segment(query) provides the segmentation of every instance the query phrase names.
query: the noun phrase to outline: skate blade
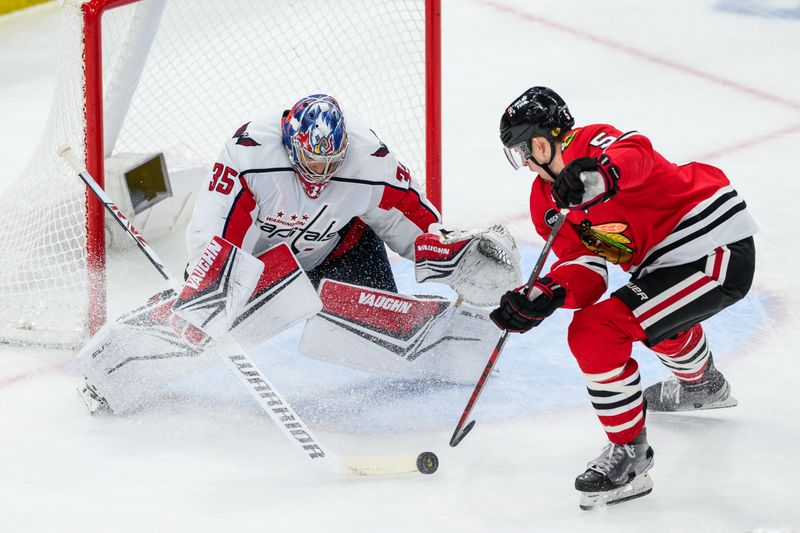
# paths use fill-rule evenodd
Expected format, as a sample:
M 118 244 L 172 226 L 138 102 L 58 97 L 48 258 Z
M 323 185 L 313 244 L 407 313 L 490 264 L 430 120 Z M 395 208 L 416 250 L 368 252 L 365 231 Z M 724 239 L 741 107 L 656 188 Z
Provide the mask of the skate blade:
M 738 401 L 730 395 L 727 399 L 721 400 L 704 404 L 696 404 L 672 411 L 659 411 L 664 413 L 677 412 L 689 412 L 703 410 L 725 408 L 733 407 L 738 405 Z
M 100 402 L 93 398 L 85 386 L 79 386 L 76 390 L 87 409 L 90 415 L 94 416 L 97 415 L 104 415 L 111 414 L 111 410 L 106 403 Z
M 648 471 L 636 477 L 629 483 L 611 491 L 599 492 L 589 493 L 591 492 L 581 493 L 581 501 L 579 505 L 582 510 L 590 510 L 601 506 L 617 504 L 633 499 L 645 496 L 651 492 L 653 488 L 653 483 Z
M 709 403 L 696 408 L 696 410 L 712 409 L 732 407 L 738 405 L 738 401 L 730 395 L 729 397 L 723 400 L 718 401 Z

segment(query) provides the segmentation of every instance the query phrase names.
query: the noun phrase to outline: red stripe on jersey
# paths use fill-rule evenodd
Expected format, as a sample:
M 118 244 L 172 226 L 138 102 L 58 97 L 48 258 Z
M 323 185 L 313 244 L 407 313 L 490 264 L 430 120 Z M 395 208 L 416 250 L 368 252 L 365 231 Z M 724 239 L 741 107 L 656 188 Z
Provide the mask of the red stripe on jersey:
M 256 201 L 244 178 L 240 177 L 240 182 L 242 189 L 237 196 L 232 207 L 225 225 L 222 236 L 227 240 L 236 246 L 241 247 L 246 233 L 253 224 L 252 213 L 256 206 Z
M 418 227 L 425 233 L 431 224 L 437 222 L 436 216 L 426 207 L 422 203 L 419 197 L 412 189 L 404 190 L 397 189 L 392 187 L 384 186 L 384 190 L 379 204 L 379 208 L 387 210 L 394 208 L 398 209 L 404 216 Z
M 332 260 L 342 255 L 354 247 L 362 237 L 368 226 L 360 219 L 356 218 L 347 232 L 333 251 L 329 255 L 326 260 Z

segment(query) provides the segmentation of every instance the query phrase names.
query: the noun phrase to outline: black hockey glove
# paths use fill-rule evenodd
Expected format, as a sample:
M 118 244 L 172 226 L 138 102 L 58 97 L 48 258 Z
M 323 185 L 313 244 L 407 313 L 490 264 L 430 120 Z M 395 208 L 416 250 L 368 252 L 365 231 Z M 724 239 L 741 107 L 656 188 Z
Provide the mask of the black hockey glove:
M 564 168 L 555 180 L 552 187 L 553 197 L 558 207 L 583 210 L 591 207 L 610 198 L 616 193 L 619 171 L 617 167 L 612 164 L 608 156 L 602 155 L 600 159 L 590 157 L 573 160 Z
M 549 278 L 537 278 L 531 293 L 534 299 L 530 300 L 524 294 L 525 287 L 521 287 L 513 291 L 506 292 L 501 298 L 499 307 L 490 313 L 490 317 L 499 328 L 512 332 L 526 332 L 540 324 L 543 319 L 549 316 L 558 308 L 564 304 L 566 293 L 565 289 Z

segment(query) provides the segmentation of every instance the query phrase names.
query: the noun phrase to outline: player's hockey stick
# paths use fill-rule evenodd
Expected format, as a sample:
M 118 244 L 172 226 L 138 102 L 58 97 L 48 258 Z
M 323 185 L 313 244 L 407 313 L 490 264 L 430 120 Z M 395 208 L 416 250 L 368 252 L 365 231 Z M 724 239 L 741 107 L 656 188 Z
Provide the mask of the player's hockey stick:
M 475 419 L 465 424 L 484 387 L 485 383 L 502 351 L 508 336 L 508 331 L 504 329 L 473 391 L 461 416 L 449 443 L 451 447 L 457 446 L 475 425 Z M 542 269 L 555 239 L 566 218 L 569 209 L 562 209 L 557 216 L 550 233 L 525 287 L 525 294 L 529 299 L 534 284 Z
M 416 454 L 374 457 L 343 457 L 332 454 L 323 448 L 303 421 L 230 335 L 226 335 L 221 341 L 234 354 L 222 356 L 250 393 L 289 439 L 310 459 L 327 464 L 333 470 L 343 473 L 357 475 L 391 475 L 418 471 Z M 142 236 L 106 193 L 93 178 L 67 145 L 58 150 L 58 154 L 71 166 L 93 194 L 102 202 L 107 210 L 123 229 L 178 295 L 181 291 L 181 285 Z

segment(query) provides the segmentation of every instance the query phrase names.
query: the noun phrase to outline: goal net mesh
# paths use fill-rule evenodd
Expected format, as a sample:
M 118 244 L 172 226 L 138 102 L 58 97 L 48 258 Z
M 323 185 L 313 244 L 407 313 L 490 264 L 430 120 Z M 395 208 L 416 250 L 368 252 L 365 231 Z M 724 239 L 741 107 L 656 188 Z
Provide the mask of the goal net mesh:
M 422 183 L 425 179 L 425 0 L 275 0 L 255 2 L 248 0 L 147 0 L 106 11 L 102 18 L 105 158 L 120 153 L 164 153 L 170 174 L 189 168 L 201 169 L 196 178 L 197 188 L 205 182 L 207 169 L 228 137 L 260 109 L 292 105 L 299 97 L 316 92 L 329 93 L 368 122 Z M 87 284 L 86 263 L 85 188 L 75 175 L 56 155 L 57 148 L 68 143 L 78 155 L 85 151 L 84 89 L 86 80 L 81 1 L 67 0 L 63 7 L 59 70 L 52 109 L 42 140 L 24 173 L 0 197 L 0 338 L 41 344 L 80 342 L 87 334 L 87 302 L 93 291 Z M 120 281 L 129 291 L 136 280 L 122 273 Z M 110 280 L 107 294 L 112 299 L 116 289 Z

